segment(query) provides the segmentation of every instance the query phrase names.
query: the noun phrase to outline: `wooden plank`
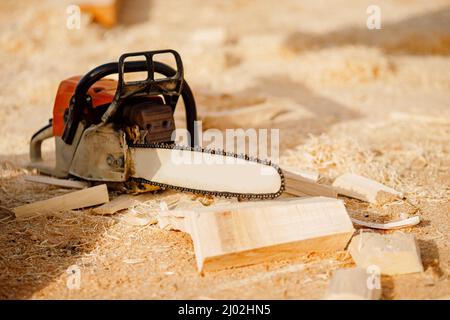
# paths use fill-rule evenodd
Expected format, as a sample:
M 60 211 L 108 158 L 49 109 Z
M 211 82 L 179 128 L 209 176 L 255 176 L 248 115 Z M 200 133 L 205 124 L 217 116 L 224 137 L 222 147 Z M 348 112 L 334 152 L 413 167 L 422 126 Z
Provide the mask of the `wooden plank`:
M 40 214 L 56 213 L 61 211 L 77 209 L 98 205 L 109 201 L 108 191 L 106 185 L 102 184 L 97 186 L 69 193 L 49 199 L 32 203 L 14 208 L 13 211 L 15 214 L 16 218 L 24 218 Z
M 398 199 L 403 197 L 402 193 L 375 181 L 355 174 L 348 173 L 338 177 L 333 183 L 333 186 L 339 194 L 365 201 L 376 204 L 381 204 Z
M 353 238 L 349 246 L 348 250 L 358 267 L 365 268 L 372 266 L 377 266 L 382 274 L 389 275 L 394 275 L 419 272 L 423 272 L 423 268 L 420 255 L 419 248 L 416 243 L 414 235 L 397 231 L 392 234 L 380 234 L 372 232 L 363 232 Z
M 40 175 L 38 176 L 26 176 L 24 177 L 25 181 L 40 183 L 44 184 L 53 185 L 66 188 L 82 189 L 87 188 L 89 184 L 88 183 L 84 181 L 80 181 L 64 179 L 60 179 L 52 177 Z
M 339 269 L 334 271 L 329 283 L 326 299 L 331 300 L 379 300 L 381 296 L 381 290 L 380 275 L 372 273 L 368 270 L 361 268 L 351 268 L 349 269 Z
M 110 215 L 115 213 L 118 211 L 130 208 L 141 204 L 145 202 L 156 198 L 155 194 L 148 192 L 150 193 L 144 193 L 137 195 L 123 194 L 112 200 L 100 206 L 93 209 L 93 213 L 101 215 Z
M 310 252 L 320 252 L 344 250 L 354 231 L 353 226 L 342 201 L 323 197 L 305 199 L 264 201 L 240 203 L 209 208 L 186 209 L 169 213 L 186 217 L 185 225 L 176 227 L 181 228 L 190 233 L 193 240 L 198 270 L 200 271 L 254 264 L 272 259 L 286 259 Z
M 299 176 L 312 182 L 317 182 L 319 179 L 319 175 L 317 172 L 311 171 L 305 171 L 289 166 L 283 166 L 282 169 L 284 175 L 288 178 L 295 179 Z
M 352 222 L 357 225 L 366 227 L 368 228 L 385 230 L 400 229 L 398 228 L 410 227 L 416 225 L 420 223 L 420 218 L 419 216 L 416 216 L 405 219 L 384 223 L 379 223 L 359 220 L 354 218 L 351 218 Z
M 285 192 L 293 195 L 300 196 L 321 196 L 333 198 L 337 198 L 338 194 L 335 189 L 329 186 L 312 182 L 306 181 L 293 180 L 288 178 L 289 179 L 285 179 L 285 188 L 286 186 Z
M 321 196 L 333 198 L 337 198 L 337 192 L 333 187 L 317 183 L 308 178 L 306 178 L 302 175 L 288 170 L 282 170 L 285 177 L 285 184 L 286 188 L 285 192 L 293 195 L 302 196 L 308 195 L 311 196 Z

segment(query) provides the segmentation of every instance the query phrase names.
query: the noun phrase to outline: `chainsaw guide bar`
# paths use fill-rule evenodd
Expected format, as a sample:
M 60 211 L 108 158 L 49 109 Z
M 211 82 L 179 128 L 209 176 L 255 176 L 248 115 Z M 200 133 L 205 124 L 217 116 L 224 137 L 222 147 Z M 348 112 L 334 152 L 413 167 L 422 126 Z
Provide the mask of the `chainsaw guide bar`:
M 217 196 L 229 198 L 232 197 L 236 197 L 242 199 L 260 199 L 260 200 L 277 198 L 285 191 L 285 179 L 281 168 L 277 165 L 267 160 L 262 160 L 256 157 L 251 157 L 245 154 L 238 154 L 216 149 L 209 149 L 198 147 L 192 147 L 179 145 L 168 143 L 151 143 L 149 144 L 129 144 L 128 147 L 134 149 L 164 149 L 188 151 L 193 152 L 197 152 L 205 154 L 222 156 L 245 161 L 247 163 L 252 163 L 266 166 L 275 170 L 280 180 L 280 187 L 276 192 L 262 193 L 245 193 L 222 191 L 207 190 L 195 188 L 191 188 L 154 181 L 140 177 L 130 177 L 129 180 L 159 187 L 162 189 L 172 189 L 184 192 L 190 192 L 196 194 Z M 243 185 L 247 182 L 243 181 Z

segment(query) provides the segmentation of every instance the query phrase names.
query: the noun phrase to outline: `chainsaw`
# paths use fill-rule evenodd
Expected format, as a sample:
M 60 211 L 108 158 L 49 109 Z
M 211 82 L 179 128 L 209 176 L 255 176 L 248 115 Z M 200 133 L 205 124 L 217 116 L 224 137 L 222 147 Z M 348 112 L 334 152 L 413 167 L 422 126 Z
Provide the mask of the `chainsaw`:
M 204 149 L 194 144 L 194 138 L 188 146 L 175 144 L 173 134 L 175 127 L 174 114 L 180 95 L 183 101 L 186 117 L 186 128 L 191 138 L 195 136 L 197 114 L 194 96 L 184 77 L 182 59 L 173 49 L 122 54 L 117 62 L 100 65 L 83 76 L 71 77 L 61 82 L 58 88 L 53 110 L 53 117 L 48 124 L 33 135 L 30 144 L 31 167 L 38 169 L 41 173 L 60 178 L 80 179 L 98 183 L 119 183 L 131 188 L 146 191 L 169 188 L 196 194 L 256 199 L 277 198 L 284 190 L 284 177 L 281 169 L 274 163 L 245 155 L 232 153 L 221 150 Z M 42 158 L 41 146 L 43 141 L 50 138 L 55 138 L 55 165 L 50 167 Z M 154 56 L 163 54 L 173 56 L 177 68 L 154 60 Z M 147 77 L 142 80 L 127 81 L 130 73 L 144 73 Z M 116 74 L 117 80 L 105 77 Z M 183 161 L 193 158 L 197 161 Z

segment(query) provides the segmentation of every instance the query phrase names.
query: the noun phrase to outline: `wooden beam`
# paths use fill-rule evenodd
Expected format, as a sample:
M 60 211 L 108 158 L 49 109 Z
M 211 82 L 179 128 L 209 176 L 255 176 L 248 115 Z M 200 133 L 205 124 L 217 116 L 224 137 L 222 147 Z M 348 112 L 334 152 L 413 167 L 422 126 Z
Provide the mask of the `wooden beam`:
M 272 259 L 284 259 L 294 257 L 310 252 L 322 252 L 344 250 L 354 231 L 353 226 L 342 201 L 323 197 L 289 200 L 278 200 L 240 203 L 209 208 L 200 208 L 168 211 L 167 214 L 185 218 L 183 226 L 178 219 L 176 225 L 169 221 L 174 228 L 178 228 L 190 233 L 193 240 L 198 270 L 202 271 L 254 264 Z
M 24 179 L 26 181 L 45 184 L 57 186 L 66 188 L 83 189 L 88 187 L 89 185 L 88 183 L 84 181 L 80 181 L 64 179 L 60 179 L 47 176 L 40 175 L 38 176 L 25 176 Z
M 375 266 L 379 268 L 381 273 L 387 275 L 394 275 L 419 272 L 423 272 L 423 268 L 420 255 L 419 248 L 416 243 L 414 235 L 397 231 L 392 234 L 380 234 L 372 232 L 363 232 L 353 238 L 349 246 L 348 250 L 358 267 L 367 268 L 371 266 Z
M 61 211 L 77 209 L 98 205 L 109 201 L 108 191 L 106 185 L 102 184 L 97 186 L 69 193 L 46 200 L 44 200 L 21 206 L 14 208 L 13 211 L 15 214 L 16 218 L 24 218 L 40 214 L 57 213 Z
M 365 201 L 376 204 L 381 204 L 404 197 L 402 193 L 375 181 L 352 173 L 348 173 L 338 177 L 332 184 L 333 186 L 339 194 Z
M 381 296 L 381 290 L 380 275 L 372 273 L 368 270 L 361 268 L 351 268 L 349 269 L 339 269 L 334 271 L 329 283 L 326 299 L 331 300 L 379 300 Z

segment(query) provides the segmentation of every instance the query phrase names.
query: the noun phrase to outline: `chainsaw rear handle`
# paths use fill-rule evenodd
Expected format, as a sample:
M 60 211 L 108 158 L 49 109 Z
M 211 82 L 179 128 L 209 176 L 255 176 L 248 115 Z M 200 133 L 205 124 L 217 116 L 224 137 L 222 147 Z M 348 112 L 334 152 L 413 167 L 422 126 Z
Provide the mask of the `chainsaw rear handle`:
M 118 90 L 128 85 L 137 86 L 165 85 L 171 81 L 178 82 L 173 91 L 168 90 L 164 91 L 163 95 L 166 101 L 171 107 L 174 112 L 180 93 L 183 98 L 186 116 L 186 125 L 191 137 L 195 137 L 195 132 L 194 123 L 197 119 L 195 99 L 189 85 L 183 80 L 183 70 L 180 57 L 176 51 L 170 50 L 160 50 L 141 53 L 127 54 L 123 55 L 118 62 L 108 63 L 100 66 L 90 71 L 79 81 L 69 107 L 69 112 L 62 137 L 63 141 L 68 144 L 72 143 L 79 124 L 83 119 L 83 109 L 89 106 L 87 95 L 88 90 L 94 83 L 107 76 L 118 72 L 119 76 Z M 153 55 L 168 52 L 174 54 L 178 71 L 165 64 L 152 59 Z M 149 75 L 147 79 L 141 81 L 126 83 L 123 77 L 123 73 L 135 72 L 148 71 Z M 142 54 L 146 57 L 146 61 L 135 61 L 125 62 L 125 58 L 131 56 L 141 56 Z M 154 73 L 160 73 L 169 79 L 154 79 Z M 194 139 L 192 138 L 191 143 L 194 147 Z M 176 91 L 178 86 L 179 92 Z
M 44 127 L 38 131 L 32 136 L 30 144 L 30 159 L 32 163 L 38 163 L 43 162 L 41 150 L 42 142 L 47 139 L 52 137 L 53 133 L 52 120 L 50 119 L 48 124 Z

